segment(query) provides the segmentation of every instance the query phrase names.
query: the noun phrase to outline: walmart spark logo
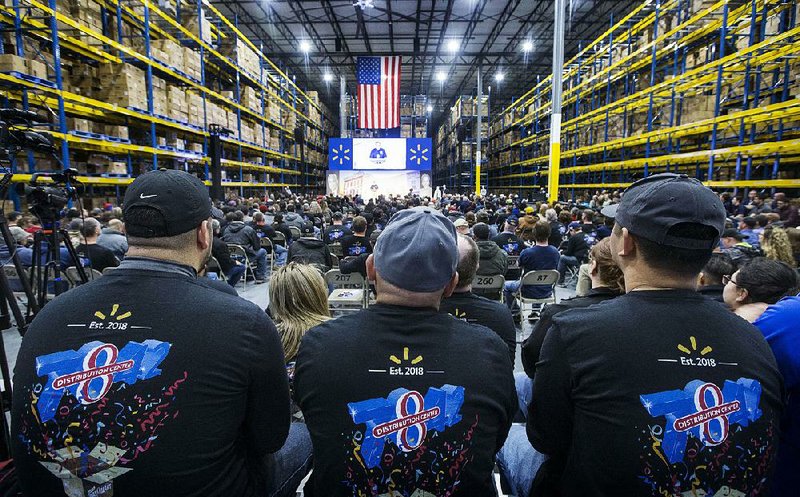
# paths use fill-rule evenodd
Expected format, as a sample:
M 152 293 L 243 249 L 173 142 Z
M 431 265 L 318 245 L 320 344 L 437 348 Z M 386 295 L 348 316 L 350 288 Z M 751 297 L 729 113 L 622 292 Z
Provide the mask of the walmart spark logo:
M 409 161 L 413 163 L 414 161 L 419 166 L 424 162 L 429 162 L 429 148 L 422 148 L 422 144 L 417 143 L 415 148 L 412 146 L 409 150 Z
M 334 163 L 338 162 L 340 166 L 347 162 L 352 162 L 351 152 L 351 148 L 345 148 L 344 144 L 340 143 L 337 147 L 333 147 L 331 151 L 332 155 L 331 161 Z
M 403 360 L 399 359 L 396 355 L 393 354 L 389 356 L 389 360 L 396 364 L 400 365 L 405 361 L 409 361 L 409 348 L 404 346 L 403 351 Z M 415 365 L 421 362 L 423 359 L 422 355 L 418 355 L 413 359 L 412 359 L 410 364 Z
M 696 339 L 694 336 L 689 336 L 691 349 L 690 348 L 682 344 L 677 345 L 678 350 L 688 355 L 692 355 L 692 352 L 696 352 L 698 347 Z M 706 345 L 700 352 L 700 356 L 704 356 L 713 351 L 712 347 Z
M 105 320 L 108 317 L 114 317 L 116 321 L 120 321 L 129 318 L 132 314 L 130 311 L 117 315 L 120 305 L 118 304 L 113 304 L 112 309 L 109 316 L 98 310 L 93 315 L 99 319 Z

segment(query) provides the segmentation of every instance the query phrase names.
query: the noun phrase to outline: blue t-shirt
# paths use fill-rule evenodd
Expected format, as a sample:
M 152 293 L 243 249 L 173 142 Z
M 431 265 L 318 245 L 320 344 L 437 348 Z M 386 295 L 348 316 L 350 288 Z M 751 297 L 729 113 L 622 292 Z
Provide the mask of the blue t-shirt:
M 557 269 L 560 255 L 557 249 L 552 246 L 541 246 L 535 245 L 522 251 L 519 258 L 519 266 L 523 269 L 523 274 L 535 270 L 553 270 Z M 551 296 L 551 286 L 547 285 L 525 285 L 522 291 L 523 297 L 541 299 Z
M 770 306 L 753 324 L 762 332 L 773 352 L 779 369 L 784 379 L 784 384 L 789 400 L 783 416 L 780 443 L 775 470 L 771 487 L 772 495 L 779 496 L 795 495 L 800 485 L 800 474 L 797 470 L 800 466 L 800 325 L 800 296 L 785 298 Z

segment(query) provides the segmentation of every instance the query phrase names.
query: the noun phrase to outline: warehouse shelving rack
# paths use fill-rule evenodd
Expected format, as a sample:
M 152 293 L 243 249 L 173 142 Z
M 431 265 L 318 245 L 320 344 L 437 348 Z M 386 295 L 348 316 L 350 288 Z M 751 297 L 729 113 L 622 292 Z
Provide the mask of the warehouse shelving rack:
M 400 95 L 400 138 L 421 138 L 430 136 L 429 121 L 429 116 L 427 112 L 427 104 L 428 100 L 426 95 Z M 382 130 L 358 129 L 358 116 L 357 99 L 348 95 L 345 102 L 345 107 L 347 114 L 346 118 L 348 129 L 348 136 L 355 138 L 369 138 L 378 137 Z
M 575 196 L 576 190 L 623 187 L 642 176 L 664 171 L 683 172 L 718 188 L 800 188 L 800 99 L 800 29 L 797 24 L 799 8 L 796 1 L 764 0 L 732 1 L 722 0 L 665 0 L 644 2 L 598 38 L 565 64 L 560 174 L 561 196 Z M 551 78 L 539 78 L 533 88 L 506 108 L 492 123 L 490 162 L 491 187 L 502 191 L 545 188 L 549 159 L 549 126 Z
M 6 34 L 5 45 L 13 48 L 17 56 L 46 62 L 49 77 L 35 77 L 17 72 L 0 72 L 0 89 L 6 105 L 21 103 L 24 108 L 46 108 L 55 114 L 53 135 L 60 149 L 60 167 L 28 152 L 27 160 L 15 160 L 12 165 L 16 181 L 24 181 L 35 172 L 71 167 L 74 151 L 106 154 L 126 163 L 125 172 L 112 174 L 86 174 L 79 179 L 89 185 L 118 186 L 130 183 L 135 175 L 149 168 L 176 167 L 208 175 L 208 126 L 213 122 L 207 112 L 211 102 L 236 115 L 231 135 L 223 139 L 225 157 L 222 164 L 230 179 L 223 186 L 239 188 L 240 193 L 282 186 L 318 186 L 324 161 L 327 136 L 332 133 L 332 123 L 317 101 L 301 90 L 287 73 L 263 54 L 262 50 L 240 32 L 236 19 L 229 20 L 205 0 L 162 3 L 161 8 L 148 0 L 77 0 L 99 6 L 101 25 L 91 26 L 73 19 L 65 10 L 66 4 L 52 0 L 13 0 L 13 4 L 0 7 L 0 21 Z M 80 88 L 66 88 L 62 70 L 65 60 L 76 65 L 127 64 L 144 70 L 147 99 L 146 109 L 126 107 L 81 94 Z M 155 77 L 200 95 L 202 106 L 200 123 L 191 123 L 154 112 L 154 81 Z M 154 39 L 173 41 L 177 47 L 199 53 L 200 72 L 193 76 L 152 55 L 151 45 Z M 68 126 L 68 116 L 84 118 L 108 124 L 121 124 L 148 137 L 138 143 L 112 136 L 77 132 Z M 316 129 L 316 140 L 308 144 L 319 151 L 316 156 L 318 164 L 300 164 L 292 123 L 299 123 L 305 130 Z M 249 47 L 258 57 L 258 74 L 242 66 L 235 52 L 232 57 L 219 52 L 223 41 Z M 253 109 L 241 104 L 241 94 L 246 86 L 257 91 L 261 109 Z M 252 123 L 260 136 L 255 140 L 245 140 L 242 132 L 243 122 Z M 159 144 L 159 137 L 168 134 L 188 145 L 181 147 Z M 280 119 L 272 119 L 266 114 L 267 102 L 276 103 L 281 107 Z M 208 20 L 188 29 L 182 17 Z M 270 144 L 266 138 L 268 132 L 277 132 L 279 140 Z
M 477 146 L 476 132 L 477 120 L 477 97 L 473 95 L 462 95 L 457 97 L 445 121 L 438 129 L 436 139 L 436 160 L 434 164 L 434 179 L 436 185 L 445 185 L 447 189 L 460 192 L 473 191 L 475 187 L 475 169 Z M 488 120 L 489 96 L 484 94 L 482 104 L 483 119 L 482 124 L 482 164 L 487 162 L 485 159 L 486 155 L 489 124 Z M 488 179 L 488 174 L 484 168 L 481 174 L 481 184 L 485 185 Z

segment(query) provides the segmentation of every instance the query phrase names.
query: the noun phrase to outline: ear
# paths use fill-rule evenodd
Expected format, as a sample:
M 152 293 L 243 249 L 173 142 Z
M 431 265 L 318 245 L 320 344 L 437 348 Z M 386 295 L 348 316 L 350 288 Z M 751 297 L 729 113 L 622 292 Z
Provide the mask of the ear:
M 749 299 L 749 293 L 747 289 L 739 287 L 737 287 L 736 294 L 736 301 L 737 303 L 746 304 Z
M 197 245 L 201 250 L 205 250 L 209 247 L 211 238 L 210 236 L 211 230 L 211 221 L 205 219 L 198 227 L 196 231 L 197 237 Z
M 705 284 L 705 276 L 703 272 L 700 272 L 698 276 L 698 285 L 700 286 L 704 286 Z
M 376 272 L 374 264 L 374 257 L 371 253 L 366 260 L 365 264 L 366 266 L 367 276 L 369 281 L 376 281 Z
M 446 298 L 451 296 L 453 292 L 458 285 L 459 279 L 458 273 L 455 273 L 446 287 L 445 287 L 442 298 Z
M 597 261 L 595 260 L 591 260 L 590 263 L 589 274 L 592 275 L 596 275 L 597 271 Z
M 622 241 L 618 255 L 622 257 L 631 257 L 635 255 L 636 251 L 636 245 L 633 237 L 630 233 L 627 228 L 622 228 Z

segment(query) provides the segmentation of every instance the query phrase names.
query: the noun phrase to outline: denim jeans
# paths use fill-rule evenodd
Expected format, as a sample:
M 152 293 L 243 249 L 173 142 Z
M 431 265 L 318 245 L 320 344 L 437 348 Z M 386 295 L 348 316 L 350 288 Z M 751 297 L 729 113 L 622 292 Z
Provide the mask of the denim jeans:
M 285 265 L 287 260 L 288 254 L 288 249 L 281 245 L 276 244 L 272 247 L 274 247 L 274 252 L 273 256 L 275 259 L 275 265 L 280 266 Z
M 295 422 L 291 423 L 288 437 L 282 448 L 276 452 L 265 457 L 264 464 L 266 484 L 266 497 L 295 497 L 297 489 L 304 478 L 312 468 L 312 445 L 309 433 L 305 423 Z
M 266 250 L 267 249 L 261 248 L 255 253 L 254 259 L 256 264 L 255 273 L 255 278 L 258 280 L 262 280 L 266 278 L 267 269 Z
M 238 265 L 235 265 L 230 269 L 226 275 L 228 284 L 235 287 L 238 282 L 244 273 L 245 271 L 245 267 L 242 263 Z
M 515 301 L 514 297 L 514 293 L 516 293 L 520 286 L 521 282 L 520 280 L 512 281 L 514 280 L 505 282 L 504 293 L 504 300 L 509 309 L 512 309 Z
M 576 257 L 572 256 L 561 255 L 559 260 L 558 267 L 558 271 L 560 275 L 559 281 L 562 282 L 564 281 L 566 272 L 568 267 L 576 267 L 580 265 L 580 263 Z
M 539 469 L 548 457 L 535 450 L 530 443 L 527 437 L 525 425 L 521 424 L 513 424 L 510 430 L 505 443 L 497 455 L 496 460 L 504 479 L 511 486 L 511 495 L 518 497 L 528 497 L 534 480 Z
M 512 494 L 517 497 L 528 497 L 539 467 L 543 464 L 547 457 L 534 449 L 528 440 L 525 425 L 516 423 L 512 426 L 505 443 L 497 455 L 497 462 L 506 482 L 510 485 Z M 519 407 L 522 414 L 522 418 L 527 420 L 528 407 L 532 399 L 533 381 L 524 373 L 516 372 L 514 375 Z

